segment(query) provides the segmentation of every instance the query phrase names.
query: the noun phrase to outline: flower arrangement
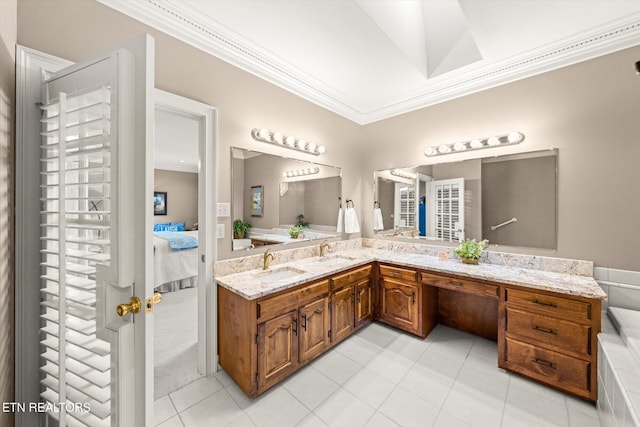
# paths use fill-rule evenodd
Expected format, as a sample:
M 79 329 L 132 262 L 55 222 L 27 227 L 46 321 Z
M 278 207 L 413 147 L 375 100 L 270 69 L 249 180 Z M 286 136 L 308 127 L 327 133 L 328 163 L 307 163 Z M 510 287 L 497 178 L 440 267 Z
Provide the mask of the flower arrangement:
M 486 239 L 478 242 L 474 239 L 470 240 L 466 240 L 460 244 L 460 246 L 453 250 L 454 254 L 461 258 L 464 263 L 471 264 L 478 264 L 483 249 L 487 247 L 489 242 Z

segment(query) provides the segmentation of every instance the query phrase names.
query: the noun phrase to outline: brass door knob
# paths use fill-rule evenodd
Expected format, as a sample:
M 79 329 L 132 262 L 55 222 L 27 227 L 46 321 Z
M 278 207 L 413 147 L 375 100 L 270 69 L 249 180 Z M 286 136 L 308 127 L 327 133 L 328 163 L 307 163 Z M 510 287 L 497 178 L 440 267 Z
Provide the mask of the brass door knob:
M 130 299 L 129 303 L 125 303 L 117 305 L 116 311 L 119 316 L 123 317 L 130 312 L 137 314 L 140 310 L 142 305 L 140 299 L 134 296 Z

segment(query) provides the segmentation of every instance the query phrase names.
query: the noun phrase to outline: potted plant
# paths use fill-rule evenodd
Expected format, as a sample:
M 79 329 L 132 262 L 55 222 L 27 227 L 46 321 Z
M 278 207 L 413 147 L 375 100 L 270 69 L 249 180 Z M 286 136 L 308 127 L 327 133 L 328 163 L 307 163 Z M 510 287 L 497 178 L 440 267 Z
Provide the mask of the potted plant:
M 301 214 L 297 216 L 297 223 L 296 225 L 304 228 L 308 228 L 309 226 L 309 222 L 305 220 L 304 216 L 305 215 Z
M 238 219 L 233 222 L 233 230 L 234 238 L 237 239 L 244 239 L 245 237 L 246 232 L 251 228 L 251 224 L 250 224 L 239 219 Z
M 289 230 L 289 234 L 291 238 L 302 238 L 303 228 L 302 226 L 294 225 Z
M 466 240 L 460 244 L 461 245 L 454 250 L 454 254 L 462 259 L 463 263 L 470 264 L 478 264 L 483 249 L 487 247 L 489 242 L 486 239 L 478 242 L 474 239 L 470 240 Z

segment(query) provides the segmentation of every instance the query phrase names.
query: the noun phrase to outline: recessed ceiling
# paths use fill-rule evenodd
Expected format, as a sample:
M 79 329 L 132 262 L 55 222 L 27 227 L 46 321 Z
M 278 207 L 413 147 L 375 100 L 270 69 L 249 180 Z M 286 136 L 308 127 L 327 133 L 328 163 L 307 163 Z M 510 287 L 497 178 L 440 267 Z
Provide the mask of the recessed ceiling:
M 518 0 L 236 0 L 205 1 L 201 0 L 98 0 L 109 6 L 218 57 L 358 123 L 365 124 L 615 51 L 640 44 L 640 0 Z

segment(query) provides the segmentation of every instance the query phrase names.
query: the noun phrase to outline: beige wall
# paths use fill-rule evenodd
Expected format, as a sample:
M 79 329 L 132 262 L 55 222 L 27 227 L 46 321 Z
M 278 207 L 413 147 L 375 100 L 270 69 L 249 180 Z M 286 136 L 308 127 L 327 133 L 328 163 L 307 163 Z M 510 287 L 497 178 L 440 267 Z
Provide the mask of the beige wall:
M 362 139 L 362 127 L 207 54 L 93 1 L 75 0 L 55 0 L 51 1 L 21 0 L 18 6 L 18 42 L 23 45 L 71 60 L 79 60 L 148 32 L 156 39 L 156 87 L 217 107 L 219 117 L 218 122 L 217 197 L 219 202 L 231 202 L 230 146 L 263 151 L 269 153 L 343 167 L 343 198 L 352 198 L 360 206 L 361 184 L 359 143 Z M 251 128 L 264 127 L 292 134 L 326 146 L 328 152 L 318 157 L 253 141 L 250 136 Z M 222 219 L 226 227 L 225 239 L 218 240 L 218 260 L 231 256 L 231 217 Z
M 18 6 L 18 43 L 72 60 L 87 57 L 147 31 L 156 38 L 156 83 L 159 88 L 219 107 L 219 132 L 217 188 L 219 202 L 231 201 L 229 146 L 258 149 L 274 154 L 282 154 L 280 148 L 254 142 L 248 134 L 252 127 L 266 127 L 292 133 L 327 146 L 327 152 L 319 161 L 344 168 L 343 199 L 352 198 L 359 210 L 364 235 L 372 235 L 370 210 L 373 200 L 372 171 L 421 163 L 469 159 L 468 152 L 434 160 L 425 159 L 422 152 L 427 145 L 463 140 L 516 130 L 524 132 L 527 138 L 522 145 L 497 149 L 490 154 L 502 154 L 551 148 L 559 148 L 558 250 L 554 251 L 518 250 L 523 252 L 593 260 L 599 265 L 617 268 L 640 269 L 632 243 L 639 238 L 640 229 L 634 226 L 640 216 L 640 198 L 634 197 L 640 184 L 640 174 L 636 173 L 640 149 L 636 136 L 640 133 L 640 80 L 633 71 L 633 63 L 640 58 L 640 46 L 365 126 L 359 126 L 202 52 L 94 2 L 63 0 L 52 1 L 22 0 Z M 230 235 L 227 231 L 225 240 L 219 241 L 219 259 L 230 256 Z M 306 155 L 288 150 L 288 156 L 306 159 Z M 366 140 L 368 156 L 363 156 L 361 149 Z M 229 231 L 232 219 L 224 220 Z
M 640 237 L 640 228 L 637 224 L 640 217 L 640 174 L 638 164 L 640 157 L 640 78 L 634 72 L 633 65 L 640 57 L 640 46 L 454 100 L 366 126 L 364 138 L 370 146 L 363 173 L 368 176 L 375 170 L 416 164 L 416 158 L 421 164 L 460 160 L 469 157 L 468 152 L 429 160 L 423 155 L 424 147 L 445 142 L 449 143 L 518 130 L 527 136 L 521 145 L 496 149 L 482 155 L 504 154 L 558 147 L 558 251 L 518 251 L 564 257 L 592 260 L 599 266 L 640 270 L 640 264 L 635 247 Z M 364 205 L 372 204 L 372 185 L 367 182 L 363 192 Z M 366 214 L 363 218 L 365 234 L 371 235 L 371 222 Z
M 198 174 L 194 173 L 162 170 L 156 169 L 154 172 L 154 191 L 167 192 L 167 215 L 158 215 L 154 216 L 154 222 L 185 222 L 187 228 L 191 228 L 198 220 Z
M 15 48 L 17 33 L 17 0 L 0 0 L 0 7 L 0 402 L 14 402 L 14 252 L 13 207 L 14 193 L 14 147 L 15 65 Z M 0 412 L 0 426 L 13 426 L 13 414 Z

